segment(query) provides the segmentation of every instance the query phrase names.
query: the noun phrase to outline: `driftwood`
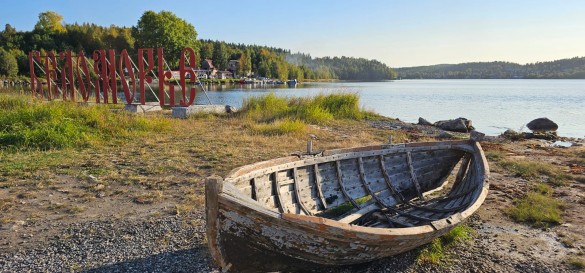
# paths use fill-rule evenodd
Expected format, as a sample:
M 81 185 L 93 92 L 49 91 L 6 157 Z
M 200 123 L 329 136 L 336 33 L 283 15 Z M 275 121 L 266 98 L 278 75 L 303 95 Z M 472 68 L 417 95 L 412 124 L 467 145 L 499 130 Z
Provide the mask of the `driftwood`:
M 361 263 L 397 254 L 427 243 L 447 232 L 473 213 L 481 205 L 487 194 L 489 169 L 480 146 L 476 141 L 482 136 L 474 134 L 473 140 L 373 146 L 325 151 L 317 155 L 292 156 L 258 163 L 235 169 L 224 179 L 215 176 L 207 180 L 206 189 L 207 233 L 210 251 L 214 259 L 222 269 L 235 272 L 255 272 L 313 270 L 325 266 Z M 452 187 L 441 195 L 431 194 L 450 184 L 447 178 L 453 173 Z

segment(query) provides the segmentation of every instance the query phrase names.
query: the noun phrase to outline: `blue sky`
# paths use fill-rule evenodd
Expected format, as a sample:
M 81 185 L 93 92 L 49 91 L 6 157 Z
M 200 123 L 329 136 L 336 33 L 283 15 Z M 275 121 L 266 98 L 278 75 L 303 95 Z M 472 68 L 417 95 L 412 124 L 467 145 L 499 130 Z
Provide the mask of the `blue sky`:
M 105 25 L 134 26 L 145 10 L 169 10 L 194 25 L 200 38 L 239 43 L 265 45 L 289 49 L 294 52 L 308 53 L 315 57 L 330 56 L 348 56 L 379 60 L 393 67 L 397 67 L 479 61 L 506 61 L 526 63 L 559 59 L 585 55 L 585 1 L 547 1 L 541 0 L 521 1 L 403 0 L 365 0 L 359 1 L 337 0 L 311 0 L 279 1 L 273 0 L 225 1 L 200 1 L 186 0 L 164 1 L 104 0 L 98 1 L 48 0 L 6 1 L 0 11 L 0 26 L 9 23 L 18 30 L 32 30 L 41 12 L 51 10 L 63 15 L 66 23 L 87 22 Z

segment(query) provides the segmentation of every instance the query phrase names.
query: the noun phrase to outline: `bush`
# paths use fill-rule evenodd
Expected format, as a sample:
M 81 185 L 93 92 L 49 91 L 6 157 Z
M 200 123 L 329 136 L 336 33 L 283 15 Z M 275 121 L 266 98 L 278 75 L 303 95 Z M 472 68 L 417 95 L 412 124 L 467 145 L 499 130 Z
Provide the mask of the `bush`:
M 18 72 L 18 64 L 15 57 L 9 52 L 6 51 L 1 48 L 0 49 L 0 76 L 15 77 L 17 76 Z

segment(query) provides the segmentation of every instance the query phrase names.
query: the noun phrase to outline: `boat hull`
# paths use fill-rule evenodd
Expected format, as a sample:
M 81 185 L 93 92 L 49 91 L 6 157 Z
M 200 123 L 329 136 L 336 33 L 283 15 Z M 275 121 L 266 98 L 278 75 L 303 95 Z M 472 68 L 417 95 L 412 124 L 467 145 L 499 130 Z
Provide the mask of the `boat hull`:
M 460 211 L 451 214 L 447 217 L 435 220 L 423 225 L 400 228 L 384 228 L 368 227 L 300 213 L 280 212 L 255 201 L 247 202 L 250 198 L 231 183 L 227 183 L 220 177 L 209 178 L 206 183 L 206 201 L 208 242 L 212 256 L 222 269 L 237 272 L 310 271 L 318 268 L 363 263 L 405 252 L 427 243 L 449 231 L 474 212 L 481 205 L 488 192 L 487 175 L 489 171 L 480 147 L 475 143 L 466 146 L 473 161 L 469 168 L 475 169 L 474 175 L 482 177 L 467 179 L 471 181 L 482 180 L 482 184 L 469 194 L 474 198 L 473 202 Z

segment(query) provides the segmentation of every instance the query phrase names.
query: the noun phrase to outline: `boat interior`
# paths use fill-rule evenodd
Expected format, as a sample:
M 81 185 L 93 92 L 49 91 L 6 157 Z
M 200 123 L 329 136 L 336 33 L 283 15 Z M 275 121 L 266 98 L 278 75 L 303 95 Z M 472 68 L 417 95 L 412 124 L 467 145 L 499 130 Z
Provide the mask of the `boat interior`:
M 482 189 L 485 170 L 481 166 L 481 157 L 474 156 L 475 151 L 471 142 L 458 142 L 457 144 L 425 145 L 387 145 L 328 151 L 315 155 L 307 155 L 263 162 L 259 164 L 246 166 L 233 172 L 225 181 L 237 187 L 249 200 L 242 201 L 256 202 L 269 209 L 280 213 L 301 214 L 322 217 L 345 223 L 367 227 L 384 228 L 402 228 L 426 225 L 434 221 L 447 218 L 470 207 L 477 199 Z

